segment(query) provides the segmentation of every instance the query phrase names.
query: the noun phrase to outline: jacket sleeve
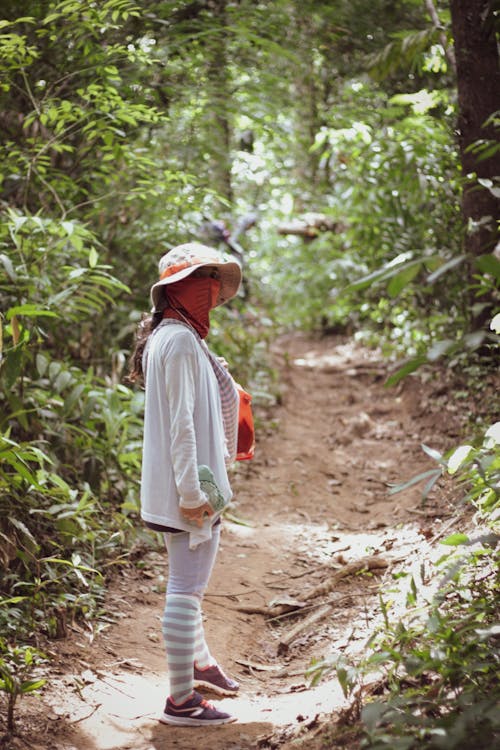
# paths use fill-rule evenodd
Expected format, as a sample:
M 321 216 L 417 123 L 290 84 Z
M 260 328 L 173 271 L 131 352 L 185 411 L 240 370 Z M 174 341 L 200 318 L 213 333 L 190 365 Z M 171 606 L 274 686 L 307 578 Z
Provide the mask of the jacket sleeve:
M 198 475 L 196 436 L 193 417 L 195 404 L 195 382 L 198 372 L 198 363 L 197 354 L 193 347 L 194 342 L 190 333 L 188 336 L 179 335 L 174 338 L 170 349 L 165 359 L 165 385 L 170 414 L 171 438 L 171 457 L 175 481 L 180 500 L 180 507 L 195 508 L 207 502 L 206 494 L 201 490 Z

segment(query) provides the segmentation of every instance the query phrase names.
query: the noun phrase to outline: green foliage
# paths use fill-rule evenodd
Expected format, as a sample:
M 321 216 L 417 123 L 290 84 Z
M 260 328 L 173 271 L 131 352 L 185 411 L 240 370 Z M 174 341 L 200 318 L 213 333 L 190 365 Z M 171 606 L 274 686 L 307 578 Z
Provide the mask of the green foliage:
M 367 703 L 362 713 L 366 736 L 362 746 L 368 748 L 409 747 L 457 749 L 472 746 L 480 748 L 492 747 L 500 729 L 496 708 L 498 700 L 498 652 L 494 646 L 498 636 L 496 592 L 499 584 L 499 558 L 495 548 L 499 536 L 489 536 L 470 540 L 462 535 L 452 535 L 443 543 L 455 546 L 466 543 L 471 551 L 444 555 L 438 566 L 438 573 L 444 568 L 445 575 L 436 595 L 430 603 L 420 601 L 420 592 L 417 585 L 406 616 L 395 625 L 388 626 L 382 637 L 374 643 L 374 653 L 365 666 L 385 669 L 388 693 L 384 699 Z
M 417 31 L 395 32 L 392 41 L 381 50 L 373 54 L 368 61 L 370 72 L 376 80 L 382 81 L 400 69 L 422 72 L 430 67 L 435 71 L 446 70 L 446 65 L 443 59 L 443 50 L 439 43 L 442 31 L 432 27 Z M 452 43 L 450 38 L 447 43 Z
M 2 576 L 0 618 L 1 632 L 19 639 L 38 627 L 52 637 L 64 636 L 68 621 L 77 616 L 91 617 L 101 605 L 104 578 L 96 567 L 113 558 L 131 530 L 129 516 L 137 514 L 137 489 L 140 454 L 142 396 L 113 381 L 112 357 L 99 369 L 111 371 L 109 375 L 99 375 L 97 362 L 89 367 L 92 348 L 85 322 L 104 313 L 127 288 L 99 260 L 100 245 L 95 234 L 79 222 L 49 218 L 8 210 L 0 230 L 0 259 L 5 273 L 0 279 L 2 344 L 0 366 L 0 457 L 0 527 Z
M 74 479 L 71 485 L 47 466 L 37 469 L 33 468 L 33 458 L 40 462 L 38 452 L 30 446 L 19 444 L 4 438 L 2 445 L 3 464 L 0 479 L 2 520 L 0 530 L 2 553 L 0 564 L 3 569 L 0 620 L 2 631 L 18 638 L 28 635 L 34 627 L 42 629 L 51 637 L 66 636 L 66 624 L 77 616 L 92 617 L 100 605 L 103 581 L 102 574 L 94 567 L 116 557 L 116 551 L 125 541 L 129 526 L 125 504 L 117 507 L 110 500 L 100 499 L 93 493 L 88 483 L 81 481 L 79 488 Z
M 465 747 L 492 748 L 500 728 L 497 709 L 500 660 L 497 646 L 498 634 L 498 590 L 500 575 L 498 510 L 500 501 L 500 422 L 490 427 L 477 445 L 461 445 L 444 457 L 435 451 L 427 450 L 439 463 L 438 475 L 445 471 L 457 481 L 457 491 L 465 491 L 464 500 L 474 506 L 477 530 L 474 534 L 452 533 L 440 543 L 451 550 L 443 554 L 432 571 L 421 572 L 420 578 L 407 572 L 396 577 L 406 580 L 406 607 L 396 609 L 402 590 L 390 589 L 381 594 L 380 603 L 384 625 L 369 641 L 371 654 L 356 665 L 341 661 L 326 659 L 311 666 L 309 674 L 316 682 L 324 673 L 335 669 L 345 694 L 360 705 L 363 692 L 362 687 L 367 675 L 376 674 L 384 697 L 368 700 L 362 708 L 361 719 L 365 729 L 361 747 L 379 750 L 390 748 L 460 750 Z M 398 492 L 410 486 L 409 482 L 397 487 Z M 414 479 L 421 482 L 427 475 L 420 475 Z
M 8 732 L 15 733 L 15 704 L 21 696 L 36 691 L 44 685 L 47 680 L 34 677 L 34 671 L 45 659 L 44 655 L 36 649 L 27 646 L 17 647 L 10 646 L 4 639 L 0 639 L 0 691 L 7 695 L 7 716 L 6 727 Z
M 460 282 L 459 236 L 458 183 L 457 162 L 448 125 L 427 112 L 410 112 L 383 95 L 373 93 L 364 81 L 345 82 L 343 107 L 336 114 L 335 123 L 318 133 L 315 146 L 335 176 L 325 213 L 338 222 L 339 229 L 309 242 L 288 240 L 286 248 L 280 241 L 280 263 L 271 268 L 277 284 L 279 278 L 280 311 L 284 319 L 319 327 L 323 316 L 325 325 L 374 328 L 396 346 L 411 354 L 422 354 L 434 335 L 450 326 L 465 325 L 454 290 Z M 443 292 L 444 276 L 450 295 Z
M 34 210 L 40 205 L 46 210 L 58 210 L 63 215 L 78 208 L 78 204 L 95 203 L 114 179 L 117 167 L 134 168 L 143 160 L 143 172 L 152 165 L 127 143 L 128 135 L 144 125 L 158 122 L 159 114 L 154 108 L 143 103 L 125 78 L 124 71 L 130 75 L 136 66 L 151 63 L 145 50 L 117 39 L 117 31 L 123 23 L 139 14 L 139 7 L 128 0 L 109 0 L 104 3 L 93 5 L 71 2 L 49 3 L 45 14 L 42 5 L 36 6 L 29 2 L 17 4 L 17 13 L 25 5 L 37 15 L 2 22 L 4 34 L 0 35 L 0 74 L 2 111 L 1 179 L 10 203 Z
M 434 460 L 439 464 L 439 468 L 431 469 L 419 474 L 404 482 L 392 486 L 388 494 L 395 494 L 403 491 L 427 479 L 422 493 L 422 501 L 425 501 L 435 484 L 442 476 L 453 475 L 456 482 L 457 490 L 466 491 L 463 497 L 463 501 L 472 501 L 477 504 L 478 509 L 487 519 L 491 513 L 495 520 L 500 496 L 500 423 L 496 422 L 487 429 L 481 442 L 476 446 L 467 444 L 458 446 L 446 456 L 422 444 L 423 450 Z
M 480 161 L 494 157 L 500 152 L 500 143 L 498 139 L 494 140 L 490 140 L 480 139 L 469 146 L 467 150 L 475 154 Z M 486 122 L 485 127 L 493 127 L 497 133 L 500 129 L 500 110 L 492 113 Z M 495 196 L 499 198 L 499 187 L 491 180 L 479 179 L 478 182 L 492 191 Z

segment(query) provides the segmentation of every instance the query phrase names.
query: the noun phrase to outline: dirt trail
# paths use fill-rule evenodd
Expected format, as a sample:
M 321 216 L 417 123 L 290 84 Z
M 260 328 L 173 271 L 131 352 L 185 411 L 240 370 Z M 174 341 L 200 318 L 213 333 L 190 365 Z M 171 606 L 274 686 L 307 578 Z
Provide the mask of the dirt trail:
M 221 550 L 204 607 L 208 642 L 225 669 L 242 682 L 240 697 L 217 702 L 239 717 L 236 724 L 210 728 L 171 728 L 155 721 L 164 701 L 167 682 L 160 623 L 167 562 L 162 551 L 150 552 L 122 572 L 109 592 L 107 607 L 116 622 L 98 633 L 82 630 L 58 648 L 59 657 L 42 700 L 25 698 L 21 709 L 35 731 L 28 744 L 36 750 L 126 750 L 155 750 L 219 747 L 223 750 L 248 750 L 255 747 L 274 747 L 301 728 L 306 735 L 318 715 L 328 714 L 343 705 L 342 691 L 333 675 L 311 689 L 303 675 L 313 657 L 359 652 L 377 620 L 377 591 L 390 577 L 390 568 L 344 578 L 330 595 L 332 614 L 304 631 L 287 649 L 279 648 L 280 641 L 306 615 L 300 614 L 268 622 L 263 615 L 241 612 L 238 607 L 262 607 L 285 597 L 300 598 L 347 563 L 377 552 L 391 564 L 404 558 L 439 528 L 449 511 L 445 499 L 433 501 L 431 513 L 419 509 L 419 490 L 388 497 L 386 482 L 400 481 L 433 465 L 418 448 L 421 441 L 435 445 L 436 415 L 424 408 L 426 398 L 417 382 L 409 379 L 399 390 L 383 388 L 384 366 L 374 353 L 334 339 L 312 341 L 295 335 L 280 342 L 275 354 L 283 376 L 283 405 L 275 410 L 275 427 L 259 438 L 256 460 L 238 465 L 234 476 L 235 514 L 250 525 L 225 521 Z M 442 448 L 444 423 L 450 436 L 455 431 L 450 417 L 442 422 L 439 444 Z

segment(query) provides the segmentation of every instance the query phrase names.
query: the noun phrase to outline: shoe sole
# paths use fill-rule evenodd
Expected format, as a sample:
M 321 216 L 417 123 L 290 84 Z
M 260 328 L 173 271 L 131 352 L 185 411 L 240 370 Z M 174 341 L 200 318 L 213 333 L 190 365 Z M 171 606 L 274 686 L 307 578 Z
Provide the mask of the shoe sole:
M 235 690 L 229 690 L 216 685 L 210 682 L 202 680 L 194 680 L 194 688 L 204 688 L 212 691 L 219 695 L 226 696 L 233 696 L 237 695 L 239 688 Z
M 187 717 L 176 717 L 164 714 L 158 719 L 161 723 L 178 726 L 204 726 L 211 725 L 209 726 L 220 725 L 236 722 L 238 717 L 230 716 L 223 719 L 214 719 L 210 720 L 204 719 L 197 719 L 195 718 L 191 719 Z

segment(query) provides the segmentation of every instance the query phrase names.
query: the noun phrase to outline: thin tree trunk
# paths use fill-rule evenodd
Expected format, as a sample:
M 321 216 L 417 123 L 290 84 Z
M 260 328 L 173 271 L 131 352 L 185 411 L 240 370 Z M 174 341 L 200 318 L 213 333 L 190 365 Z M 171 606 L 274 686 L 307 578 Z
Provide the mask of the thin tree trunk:
M 214 23 L 214 35 L 207 47 L 207 71 L 209 91 L 208 113 L 212 124 L 209 144 L 207 149 L 211 158 L 211 170 L 213 177 L 213 188 L 226 199 L 232 203 L 233 193 L 231 175 L 231 156 L 232 122 L 230 107 L 231 95 L 226 43 L 226 0 L 209 0 L 208 6 L 213 15 Z
M 313 194 L 318 178 L 319 151 L 311 151 L 319 127 L 318 104 L 318 93 L 314 62 L 314 37 L 315 31 L 307 12 L 310 5 L 305 6 L 299 0 L 295 0 L 294 15 L 290 22 L 294 23 L 297 47 L 297 53 L 300 57 L 300 63 L 297 67 L 293 84 L 295 107 L 295 122 L 294 129 L 295 141 L 298 147 L 295 172 L 302 189 L 296 197 L 295 202 L 295 209 L 299 212 L 308 207 L 308 198 Z
M 496 140 L 497 136 L 492 125 L 485 125 L 488 118 L 500 107 L 500 81 L 499 60 L 493 13 L 493 3 L 488 0 L 450 0 L 452 23 L 457 70 L 458 108 L 458 135 L 463 176 L 474 174 L 479 178 L 492 178 L 500 176 L 500 152 L 487 159 L 481 160 L 468 148 L 479 140 Z M 476 256 L 492 250 L 496 243 L 498 234 L 496 221 L 500 213 L 500 200 L 484 187 L 473 178 L 465 184 L 462 201 L 462 209 L 465 225 L 468 229 L 466 237 L 466 249 L 471 255 Z

